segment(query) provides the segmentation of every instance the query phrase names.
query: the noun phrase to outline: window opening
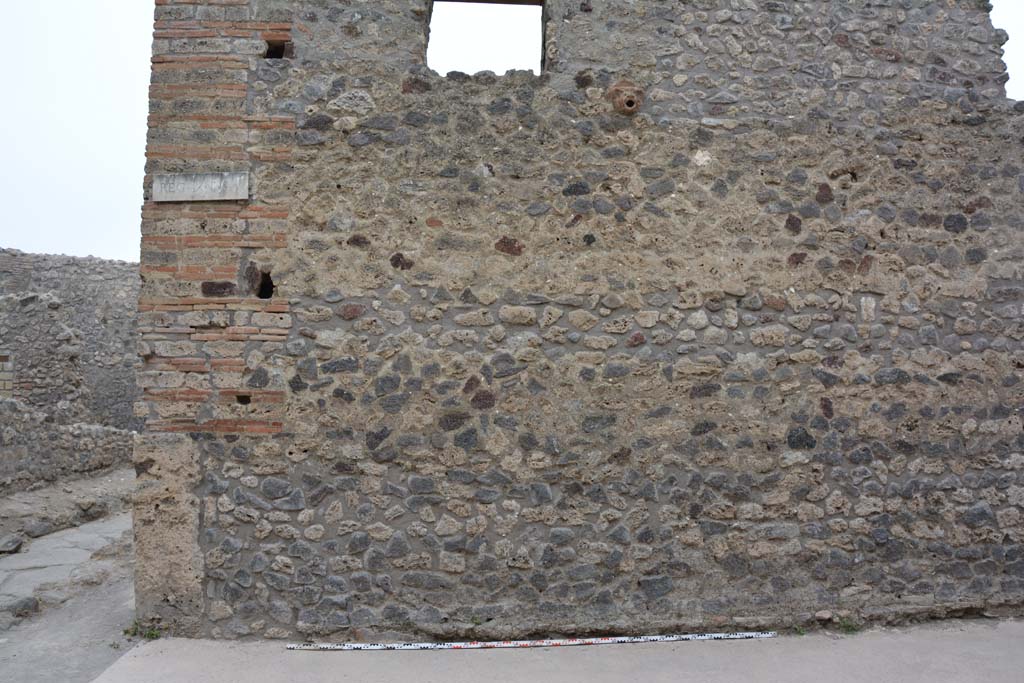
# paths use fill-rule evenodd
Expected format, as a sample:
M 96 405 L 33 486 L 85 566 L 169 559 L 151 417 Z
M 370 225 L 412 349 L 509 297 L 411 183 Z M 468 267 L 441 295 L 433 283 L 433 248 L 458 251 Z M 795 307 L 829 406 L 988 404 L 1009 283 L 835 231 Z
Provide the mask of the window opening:
M 500 75 L 509 70 L 530 70 L 539 75 L 543 69 L 545 12 L 542 0 L 436 0 L 432 5 L 427 55 L 428 67 L 443 75 L 453 71 L 472 74 L 482 71 L 491 71 Z

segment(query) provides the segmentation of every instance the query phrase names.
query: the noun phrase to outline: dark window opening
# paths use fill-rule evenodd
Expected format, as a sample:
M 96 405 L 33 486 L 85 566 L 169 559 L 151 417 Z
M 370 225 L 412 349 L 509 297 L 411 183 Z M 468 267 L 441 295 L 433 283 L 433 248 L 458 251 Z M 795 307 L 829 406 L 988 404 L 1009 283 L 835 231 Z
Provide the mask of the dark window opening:
M 263 271 L 254 263 L 250 262 L 247 266 L 244 272 L 244 278 L 247 284 L 250 293 L 262 299 L 269 299 L 273 297 L 275 292 L 275 285 L 271 276 L 268 272 Z
M 282 59 L 294 57 L 294 47 L 292 41 L 276 40 L 267 41 L 267 49 L 264 55 L 266 59 Z
M 544 66 L 544 33 L 546 10 L 543 0 L 436 0 L 432 3 L 429 27 L 427 61 L 429 67 L 442 75 L 452 72 L 472 74 L 488 70 L 500 75 L 510 70 L 527 70 L 540 74 Z
M 257 297 L 261 299 L 269 299 L 273 297 L 275 290 L 275 285 L 269 273 L 262 272 L 260 275 L 259 283 L 257 291 Z
M 239 405 L 250 405 L 253 398 L 249 395 L 236 395 L 236 400 Z

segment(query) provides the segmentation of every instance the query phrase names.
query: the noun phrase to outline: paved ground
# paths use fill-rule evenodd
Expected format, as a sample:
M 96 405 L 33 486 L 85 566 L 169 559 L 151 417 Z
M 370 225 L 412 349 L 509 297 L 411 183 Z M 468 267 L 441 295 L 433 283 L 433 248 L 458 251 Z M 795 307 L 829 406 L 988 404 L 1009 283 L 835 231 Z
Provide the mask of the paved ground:
M 99 576 L 82 575 L 87 571 L 93 574 L 112 567 L 96 566 L 82 567 L 92 558 L 93 554 L 119 541 L 131 525 L 131 516 L 127 512 L 119 515 L 62 531 L 34 540 L 25 551 L 10 555 L 0 556 L 0 612 L 6 604 L 40 593 L 41 602 L 54 604 L 62 602 L 59 586 L 74 579 L 82 582 L 97 583 L 102 582 Z M 53 584 L 54 590 L 47 590 Z
M 6 632 L 0 632 L 0 680 L 15 683 L 88 683 L 136 644 L 124 636 L 123 631 L 134 619 L 134 598 L 130 576 L 119 580 L 106 582 L 70 599 L 59 608 L 47 609 Z
M 124 468 L 93 477 L 65 481 L 30 491 L 14 493 L 0 499 L 0 537 L 13 532 L 28 537 L 38 537 L 62 529 L 75 526 L 125 511 L 134 487 L 135 475 L 133 468 Z
M 277 642 L 237 643 L 172 639 L 152 642 L 136 647 L 98 678 L 94 683 L 161 683 L 224 682 L 283 683 L 415 681 L 419 683 L 498 683 L 507 681 L 596 683 L 630 681 L 642 682 L 721 681 L 752 683 L 796 682 L 947 683 L 1018 683 L 1024 679 L 1024 621 L 974 622 L 945 622 L 903 630 L 877 630 L 851 636 L 820 634 L 784 637 L 771 640 L 607 646 L 542 650 L 387 652 L 288 652 Z
M 85 683 L 100 673 L 134 644 L 121 632 L 132 623 L 134 614 L 131 574 L 130 515 L 126 513 L 33 540 L 19 553 L 0 557 L 0 680 L 21 683 Z M 10 605 L 37 602 L 39 614 L 30 609 L 22 612 L 22 618 L 14 620 Z

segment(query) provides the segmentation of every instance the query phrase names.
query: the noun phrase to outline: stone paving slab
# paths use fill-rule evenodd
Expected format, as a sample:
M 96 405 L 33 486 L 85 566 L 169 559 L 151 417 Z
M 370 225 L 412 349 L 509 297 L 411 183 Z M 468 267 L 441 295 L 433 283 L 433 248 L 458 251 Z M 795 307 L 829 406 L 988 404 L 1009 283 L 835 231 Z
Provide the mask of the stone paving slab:
M 395 681 L 429 683 L 574 682 L 622 682 L 741 681 L 745 683 L 843 682 L 957 683 L 1014 683 L 1024 680 L 1024 621 L 956 621 L 905 629 L 881 629 L 846 637 L 826 633 L 752 641 L 699 642 L 525 650 L 390 652 L 288 652 L 281 642 L 235 642 L 175 639 L 155 641 L 135 648 L 97 678 L 94 683 L 169 683 L 258 681 L 262 683 L 371 682 Z
M 25 537 L 38 536 L 37 529 L 48 529 L 43 533 L 48 534 L 58 530 L 76 526 L 126 510 L 134 487 L 135 473 L 132 467 L 114 470 L 97 476 L 62 481 L 53 485 L 29 491 L 16 492 L 0 498 L 0 537 L 10 533 Z
M 122 633 L 134 620 L 134 600 L 129 565 L 120 572 L 111 574 L 104 583 L 79 591 L 58 607 L 45 609 L 6 631 L 0 630 L 0 681 L 16 683 L 88 683 L 135 644 Z
M 122 633 L 135 619 L 130 540 L 125 534 L 131 527 L 131 514 L 123 514 L 32 540 L 21 554 L 0 557 L 0 680 L 21 683 L 85 683 L 100 673 L 135 643 Z
M 96 551 L 103 549 L 121 538 L 124 533 L 131 528 L 131 513 L 124 513 L 75 528 L 65 530 L 34 540 L 23 552 L 0 557 L 0 612 L 4 605 L 33 595 L 45 586 L 71 580 L 75 570 L 88 561 Z

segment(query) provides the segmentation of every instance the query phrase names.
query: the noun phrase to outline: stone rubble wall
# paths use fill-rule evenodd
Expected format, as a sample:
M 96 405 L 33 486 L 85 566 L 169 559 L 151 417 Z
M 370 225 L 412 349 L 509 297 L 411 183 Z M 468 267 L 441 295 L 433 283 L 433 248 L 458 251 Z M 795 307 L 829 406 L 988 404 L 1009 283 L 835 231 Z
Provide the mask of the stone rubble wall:
M 819 611 L 880 620 L 1019 610 L 1024 598 L 1024 240 L 1024 106 L 1005 100 L 1004 33 L 992 28 L 985 1 L 550 0 L 546 5 L 546 72 L 438 76 L 424 66 L 430 2 L 325 3 L 312 0 L 162 0 L 157 4 L 146 196 L 154 174 L 248 171 L 252 189 L 249 201 L 144 203 L 138 402 L 147 427 L 136 443 L 138 616 L 181 634 L 233 637 L 367 639 L 392 634 L 427 639 L 780 626 L 809 623 Z M 269 42 L 290 42 L 286 59 L 264 59 Z M 257 296 L 269 276 L 274 296 Z
M 132 432 L 99 425 L 82 423 L 60 424 L 51 417 L 16 400 L 0 398 L 0 495 L 26 490 L 34 485 L 95 473 L 114 466 L 123 466 L 132 461 Z
M 9 249 L 0 249 L 0 353 L 11 353 L 14 378 L 13 397 L 34 408 L 59 417 L 62 422 L 85 422 L 125 429 L 138 428 L 141 424 L 133 415 L 137 358 L 135 320 L 139 284 L 137 264 L 89 258 L 24 253 Z
M 140 428 L 142 422 L 133 415 L 137 359 L 135 321 L 139 282 L 137 265 L 91 258 L 31 254 L 0 248 L 0 354 L 10 357 L 2 368 L 12 387 L 0 397 L 5 400 L 0 421 L 0 493 L 21 490 L 30 485 L 88 473 L 131 462 L 131 430 Z

